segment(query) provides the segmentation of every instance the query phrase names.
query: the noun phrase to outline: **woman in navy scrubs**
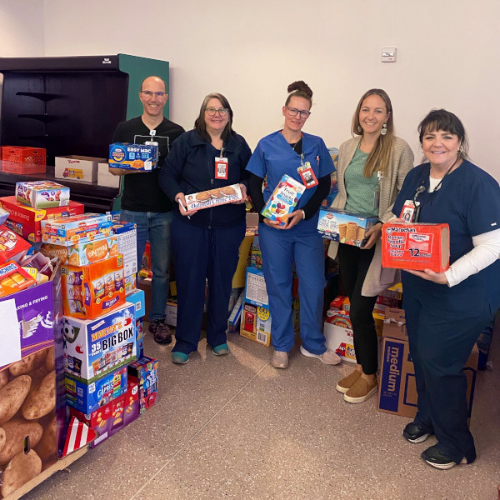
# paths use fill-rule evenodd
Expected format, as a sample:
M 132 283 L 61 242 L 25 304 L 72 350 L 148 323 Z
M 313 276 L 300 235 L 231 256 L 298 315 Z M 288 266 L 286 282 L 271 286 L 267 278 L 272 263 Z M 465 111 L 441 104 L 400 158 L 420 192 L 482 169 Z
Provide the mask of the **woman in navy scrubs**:
M 478 336 L 491 319 L 500 305 L 500 189 L 497 181 L 467 159 L 467 141 L 463 123 L 453 114 L 442 109 L 430 112 L 419 126 L 420 140 L 423 152 L 428 161 L 409 172 L 394 207 L 394 214 L 399 217 L 405 203 L 414 202 L 416 209 L 414 213 L 419 222 L 448 223 L 450 228 L 450 268 L 442 274 L 429 271 L 403 271 L 404 306 L 411 353 L 414 363 L 418 397 L 418 412 L 414 420 L 403 430 L 403 436 L 412 443 L 424 442 L 431 433 L 437 437 L 437 444 L 425 450 L 421 457 L 429 464 L 440 469 L 448 469 L 457 464 L 472 463 L 476 457 L 474 441 L 467 424 L 468 408 L 466 395 L 467 383 L 463 368 Z
M 294 261 L 299 279 L 301 349 L 303 355 L 320 359 L 324 364 L 338 364 L 341 358 L 335 353 L 326 349 L 322 326 L 323 296 L 325 283 L 324 266 L 325 254 L 323 241 L 317 232 L 318 211 L 322 201 L 328 195 L 330 188 L 330 175 L 335 169 L 328 150 L 321 138 L 302 132 L 303 127 L 310 114 L 312 102 L 312 91 L 303 81 L 297 81 L 288 86 L 289 94 L 282 111 L 285 121 L 283 129 L 267 136 L 260 141 L 246 168 L 251 172 L 249 188 L 254 206 L 259 214 L 284 174 L 305 185 L 306 189 L 283 228 L 278 222 L 261 217 L 259 227 L 259 240 L 262 252 L 263 266 L 269 300 L 272 322 L 271 341 L 275 351 L 270 362 L 276 368 L 286 368 L 288 364 L 288 354 L 294 343 L 294 331 L 292 323 L 292 278 Z M 299 172 L 300 167 L 310 168 L 302 177 Z M 263 193 L 262 184 L 267 175 L 267 185 Z

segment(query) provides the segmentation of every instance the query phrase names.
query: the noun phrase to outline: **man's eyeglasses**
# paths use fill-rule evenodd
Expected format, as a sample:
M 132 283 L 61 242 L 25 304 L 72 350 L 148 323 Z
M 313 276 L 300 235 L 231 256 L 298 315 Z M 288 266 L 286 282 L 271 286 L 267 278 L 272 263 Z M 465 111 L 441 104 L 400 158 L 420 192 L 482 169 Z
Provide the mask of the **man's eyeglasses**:
M 160 91 L 158 92 L 154 92 L 146 90 L 147 91 L 141 91 L 141 95 L 142 94 L 146 97 L 150 98 L 154 96 L 153 95 L 157 97 L 158 98 L 162 98 L 166 96 L 168 94 L 165 92 Z
M 206 111 L 209 116 L 213 116 L 217 113 L 221 116 L 226 116 L 229 110 L 226 108 L 222 108 L 216 109 L 212 107 L 208 107 L 210 108 L 206 108 Z
M 291 108 L 287 106 L 286 107 L 289 116 L 294 117 L 298 114 L 300 114 L 300 118 L 302 119 L 306 119 L 310 116 L 311 112 L 306 110 L 299 110 L 295 108 Z

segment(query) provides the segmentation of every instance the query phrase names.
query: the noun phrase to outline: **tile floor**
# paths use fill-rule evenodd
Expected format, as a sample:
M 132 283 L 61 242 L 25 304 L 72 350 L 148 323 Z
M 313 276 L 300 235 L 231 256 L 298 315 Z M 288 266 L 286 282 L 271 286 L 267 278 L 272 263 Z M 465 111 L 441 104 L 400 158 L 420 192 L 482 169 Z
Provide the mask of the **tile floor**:
M 477 381 L 472 426 L 478 450 L 478 459 L 473 465 L 456 467 L 449 471 L 438 471 L 426 465 L 418 456 L 428 444 L 413 445 L 402 439 L 401 432 L 408 419 L 378 412 L 375 397 L 362 405 L 348 405 L 334 389 L 336 382 L 351 370 L 352 365 L 345 363 L 337 367 L 325 366 L 320 361 L 302 356 L 296 346 L 292 352 L 289 370 L 275 370 L 269 363 L 271 350 L 234 334 L 229 341 L 231 354 L 224 357 L 214 357 L 204 341 L 186 366 L 176 366 L 170 363 L 170 348 L 156 345 L 150 336 L 146 338 L 146 353 L 160 360 L 160 399 L 157 405 L 122 431 L 89 452 L 71 466 L 70 471 L 58 472 L 23 498 L 27 500 L 70 499 L 114 500 L 197 499 L 357 499 L 496 500 L 500 474 L 500 342 L 496 341 L 491 356 L 496 371 L 479 372 Z

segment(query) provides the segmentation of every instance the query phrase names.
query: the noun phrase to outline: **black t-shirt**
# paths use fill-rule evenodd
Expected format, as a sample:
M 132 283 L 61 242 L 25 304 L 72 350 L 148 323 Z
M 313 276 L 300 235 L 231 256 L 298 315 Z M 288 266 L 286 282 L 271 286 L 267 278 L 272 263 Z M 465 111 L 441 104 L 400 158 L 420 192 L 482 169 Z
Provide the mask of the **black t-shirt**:
M 143 144 L 147 141 L 157 141 L 159 146 L 159 167 L 150 172 L 129 174 L 124 175 L 124 189 L 121 203 L 122 209 L 141 212 L 167 212 L 172 210 L 172 203 L 161 189 L 158 182 L 158 175 L 172 144 L 184 131 L 182 127 L 165 118 L 157 128 L 153 137 L 140 116 L 118 124 L 113 137 L 113 143 L 117 142 Z

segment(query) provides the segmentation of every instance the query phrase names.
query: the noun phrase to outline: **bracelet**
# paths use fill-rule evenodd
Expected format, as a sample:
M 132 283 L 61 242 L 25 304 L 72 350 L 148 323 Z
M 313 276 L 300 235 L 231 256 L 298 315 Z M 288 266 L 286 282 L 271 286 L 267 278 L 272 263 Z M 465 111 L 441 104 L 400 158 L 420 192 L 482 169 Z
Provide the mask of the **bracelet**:
M 302 210 L 302 220 L 304 220 L 306 216 L 305 212 L 306 211 Z
M 384 223 L 384 222 L 380 220 L 379 220 L 375 223 L 378 224 L 380 223 L 383 227 Z

